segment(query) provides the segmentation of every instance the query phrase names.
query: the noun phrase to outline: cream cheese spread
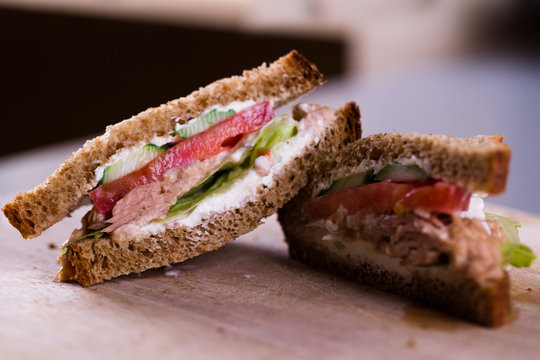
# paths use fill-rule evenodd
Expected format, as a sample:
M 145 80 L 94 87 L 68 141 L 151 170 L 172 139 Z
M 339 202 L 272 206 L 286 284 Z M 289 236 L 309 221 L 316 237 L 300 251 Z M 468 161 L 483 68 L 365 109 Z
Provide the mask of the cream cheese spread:
M 316 142 L 307 131 L 303 131 L 283 143 L 277 145 L 272 154 L 274 158 L 275 162 L 267 176 L 260 176 L 254 168 L 248 170 L 246 174 L 235 182 L 227 191 L 210 195 L 199 203 L 195 209 L 187 215 L 175 218 L 165 223 L 152 222 L 145 225 L 141 228 L 141 232 L 148 234 L 154 234 L 162 231 L 167 227 L 185 226 L 190 227 L 197 226 L 205 218 L 209 216 L 213 213 L 219 213 L 227 210 L 231 208 L 241 208 L 248 202 L 256 199 L 258 188 L 263 186 L 270 187 L 274 186 L 275 176 L 282 171 L 283 167 L 291 161 L 294 157 L 298 156 L 310 141 Z

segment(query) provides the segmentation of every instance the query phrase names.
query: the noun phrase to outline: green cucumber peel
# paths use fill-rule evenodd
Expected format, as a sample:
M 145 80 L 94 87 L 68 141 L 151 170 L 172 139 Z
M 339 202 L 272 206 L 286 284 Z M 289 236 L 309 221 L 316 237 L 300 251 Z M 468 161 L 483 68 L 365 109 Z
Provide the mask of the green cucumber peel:
M 407 182 L 415 181 L 420 182 L 427 180 L 429 176 L 423 169 L 416 165 L 405 165 L 394 163 L 384 166 L 376 175 L 373 169 L 368 171 L 350 175 L 336 180 L 326 189 L 318 195 L 321 196 L 334 192 L 356 187 L 382 181 Z
M 383 181 L 390 180 L 396 182 L 408 182 L 415 181 L 422 182 L 428 179 L 428 175 L 423 169 L 416 165 L 405 165 L 394 163 L 390 163 L 382 168 L 376 175 L 374 178 L 374 181 Z
M 215 108 L 196 119 L 191 121 L 188 125 L 182 127 L 169 135 L 174 136 L 179 136 L 183 138 L 183 139 L 187 139 L 207 129 L 231 116 L 237 113 L 232 109 L 225 111 L 220 111 Z
M 319 196 L 322 196 L 334 192 L 356 187 L 367 184 L 373 182 L 373 170 L 355 174 L 344 177 L 334 181 L 330 187 L 320 193 Z
M 503 232 L 504 243 L 501 247 L 501 251 L 503 260 L 503 265 L 511 265 L 517 267 L 529 267 L 536 258 L 536 256 L 532 250 L 527 246 L 520 243 L 519 233 L 520 223 L 507 217 L 485 212 L 486 219 L 497 221 Z
M 117 161 L 104 169 L 103 175 L 99 182 L 100 185 L 111 182 L 128 174 L 143 167 L 158 156 L 166 151 L 171 145 L 158 146 L 153 144 L 147 144 L 132 152 L 122 159 Z

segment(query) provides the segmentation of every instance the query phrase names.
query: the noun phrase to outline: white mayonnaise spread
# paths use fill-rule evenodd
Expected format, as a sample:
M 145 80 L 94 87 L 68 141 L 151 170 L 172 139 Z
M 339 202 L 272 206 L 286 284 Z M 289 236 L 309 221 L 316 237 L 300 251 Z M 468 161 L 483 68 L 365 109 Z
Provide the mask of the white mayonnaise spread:
M 267 176 L 260 176 L 253 167 L 244 176 L 236 181 L 227 191 L 220 193 L 215 193 L 202 200 L 192 212 L 184 216 L 172 219 L 166 223 L 151 222 L 141 228 L 141 232 L 148 234 L 154 234 L 163 231 L 165 227 L 187 226 L 192 227 L 198 225 L 201 221 L 212 213 L 219 213 L 231 208 L 242 208 L 248 201 L 257 199 L 257 189 L 261 186 L 265 186 L 270 187 L 274 186 L 274 179 L 275 175 L 281 172 L 283 167 L 302 151 L 306 147 L 310 141 L 315 141 L 307 131 L 299 132 L 297 135 L 276 146 L 273 151 L 273 157 L 275 162 Z
M 109 158 L 109 160 L 103 165 L 98 167 L 95 171 L 96 180 L 98 181 L 103 177 L 104 169 L 120 160 L 122 160 L 130 154 L 145 145 L 149 143 L 160 146 L 170 143 L 174 140 L 174 137 L 168 135 L 166 136 L 157 136 L 147 142 L 140 142 L 139 144 L 126 148 L 122 149 Z M 237 113 L 255 104 L 254 100 L 249 100 L 245 101 L 236 101 L 226 105 L 217 105 L 210 108 L 201 115 L 201 116 L 215 109 L 219 111 L 226 111 L 232 109 Z M 177 131 L 183 127 L 188 126 L 193 121 L 198 118 L 195 118 L 188 121 L 184 124 L 176 124 L 175 130 Z
M 483 211 L 484 207 L 484 201 L 483 199 L 484 195 L 475 193 L 471 197 L 469 207 L 467 211 L 460 212 L 461 217 L 474 218 L 482 220 L 486 219 Z

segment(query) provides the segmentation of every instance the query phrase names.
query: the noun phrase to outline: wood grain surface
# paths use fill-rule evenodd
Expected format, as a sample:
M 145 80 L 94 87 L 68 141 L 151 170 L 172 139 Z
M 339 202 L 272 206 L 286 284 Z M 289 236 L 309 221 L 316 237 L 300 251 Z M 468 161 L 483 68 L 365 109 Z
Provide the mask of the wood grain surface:
M 274 215 L 255 231 L 236 240 L 219 250 L 168 268 L 151 270 L 139 275 L 126 276 L 89 288 L 51 281 L 58 268 L 55 260 L 61 244 L 82 215 L 80 211 L 33 240 L 24 241 L 2 215 L 0 224 L 0 359 L 105 359 L 202 358 L 239 359 L 348 359 L 367 358 L 390 359 L 481 359 L 534 359 L 540 357 L 540 265 L 538 260 L 531 269 L 511 269 L 512 297 L 515 307 L 515 321 L 498 329 L 483 328 L 417 305 L 405 299 L 362 286 L 307 267 L 289 259 L 281 230 Z M 523 223 L 522 239 L 540 254 L 540 217 L 503 208 L 490 207 L 490 211 L 512 216 Z

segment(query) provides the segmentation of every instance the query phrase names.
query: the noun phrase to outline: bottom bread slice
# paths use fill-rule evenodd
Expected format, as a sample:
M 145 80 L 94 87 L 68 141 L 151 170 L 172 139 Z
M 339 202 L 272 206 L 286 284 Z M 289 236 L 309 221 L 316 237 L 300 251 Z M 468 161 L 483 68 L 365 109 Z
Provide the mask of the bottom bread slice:
M 141 272 L 148 269 L 173 264 L 219 248 L 235 238 L 256 228 L 263 218 L 271 215 L 306 185 L 313 172 L 318 171 L 322 158 L 361 136 L 359 108 L 353 103 L 349 103 L 334 113 L 332 117 L 325 121 L 320 136 L 316 136 L 277 173 L 273 174 L 272 185 L 268 186 L 263 184 L 257 185 L 256 195 L 241 205 L 232 206 L 226 211 L 212 213 L 195 226 L 167 226 L 166 230 L 145 236 L 140 236 L 135 240 L 121 245 L 108 238 L 93 239 L 89 238 L 77 241 L 64 248 L 65 252 L 61 257 L 63 268 L 59 274 L 60 281 L 73 280 L 86 287 L 121 275 Z
M 426 305 L 483 325 L 492 327 L 502 325 L 510 320 L 511 313 L 508 276 L 506 272 L 500 279 L 480 283 L 471 278 L 453 272 L 446 266 L 406 266 L 400 264 L 400 259 L 392 258 L 375 251 L 370 243 L 358 240 L 351 243 L 328 240 L 322 240 L 322 232 L 298 223 L 298 213 L 295 209 L 294 200 L 279 211 L 279 219 L 285 234 L 291 258 L 298 260 L 309 265 L 361 283 L 398 294 L 426 304 Z

